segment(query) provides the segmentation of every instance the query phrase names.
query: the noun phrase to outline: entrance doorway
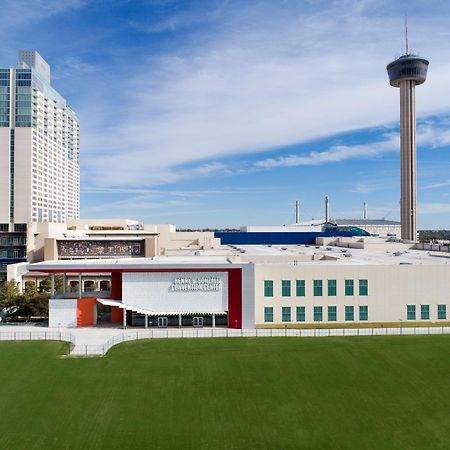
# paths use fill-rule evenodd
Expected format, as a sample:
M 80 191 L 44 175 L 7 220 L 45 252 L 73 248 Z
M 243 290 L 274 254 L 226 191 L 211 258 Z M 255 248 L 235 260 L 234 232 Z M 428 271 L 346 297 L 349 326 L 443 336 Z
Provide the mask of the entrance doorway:
M 193 327 L 203 327 L 203 317 L 193 317 Z
M 168 326 L 168 317 L 158 317 L 158 319 L 157 324 L 159 328 L 167 328 Z
M 111 307 L 106 305 L 101 304 L 97 304 L 97 324 L 109 324 L 112 322 L 111 315 Z

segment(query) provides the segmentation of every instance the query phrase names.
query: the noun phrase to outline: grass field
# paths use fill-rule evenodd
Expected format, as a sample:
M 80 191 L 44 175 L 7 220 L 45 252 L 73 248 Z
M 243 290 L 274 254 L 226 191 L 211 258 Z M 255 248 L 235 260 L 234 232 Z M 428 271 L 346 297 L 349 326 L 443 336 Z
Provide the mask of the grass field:
M 418 336 L 412 337 L 299 338 L 258 338 L 159 340 L 130 342 L 113 348 L 106 357 L 82 359 L 59 357 L 66 347 L 58 342 L 0 342 L 0 450 L 59 449 L 234 449 L 359 449 L 450 449 L 450 336 Z

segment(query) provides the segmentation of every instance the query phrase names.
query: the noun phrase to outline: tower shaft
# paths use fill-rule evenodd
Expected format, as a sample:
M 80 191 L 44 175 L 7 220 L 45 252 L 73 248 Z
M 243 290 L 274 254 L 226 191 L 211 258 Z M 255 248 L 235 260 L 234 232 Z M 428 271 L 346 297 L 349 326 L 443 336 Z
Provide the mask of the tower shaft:
M 416 221 L 416 123 L 415 100 L 415 88 L 416 82 L 413 80 L 400 80 L 400 152 L 401 166 L 401 198 L 400 207 L 401 229 L 401 238 L 407 240 L 416 240 L 417 236 Z

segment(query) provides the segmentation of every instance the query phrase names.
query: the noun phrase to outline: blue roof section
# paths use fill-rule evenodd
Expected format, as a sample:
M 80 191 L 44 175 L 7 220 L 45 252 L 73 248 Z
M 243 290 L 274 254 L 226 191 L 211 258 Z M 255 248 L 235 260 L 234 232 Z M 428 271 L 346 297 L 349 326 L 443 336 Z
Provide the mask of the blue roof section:
M 214 234 L 216 238 L 220 238 L 223 245 L 276 245 L 303 244 L 314 245 L 316 237 L 352 237 L 352 232 L 333 232 L 328 232 L 215 232 Z

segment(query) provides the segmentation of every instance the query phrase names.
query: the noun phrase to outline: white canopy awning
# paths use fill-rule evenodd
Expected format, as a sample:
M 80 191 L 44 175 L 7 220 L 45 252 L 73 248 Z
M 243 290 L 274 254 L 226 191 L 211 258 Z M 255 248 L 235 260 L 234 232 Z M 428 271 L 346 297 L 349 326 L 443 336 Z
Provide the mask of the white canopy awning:
M 113 306 L 118 307 L 122 309 L 129 310 L 135 312 L 139 314 L 143 314 L 155 316 L 167 316 L 190 315 L 196 315 L 194 314 L 205 315 L 207 314 L 224 315 L 228 313 L 225 311 L 210 311 L 206 312 L 202 311 L 156 311 L 143 309 L 129 304 L 124 304 L 122 301 L 100 298 L 95 299 L 100 303 L 107 306 Z

